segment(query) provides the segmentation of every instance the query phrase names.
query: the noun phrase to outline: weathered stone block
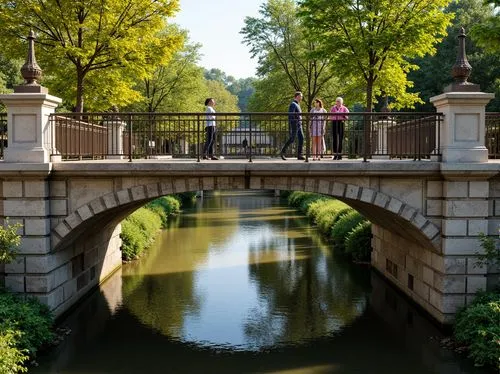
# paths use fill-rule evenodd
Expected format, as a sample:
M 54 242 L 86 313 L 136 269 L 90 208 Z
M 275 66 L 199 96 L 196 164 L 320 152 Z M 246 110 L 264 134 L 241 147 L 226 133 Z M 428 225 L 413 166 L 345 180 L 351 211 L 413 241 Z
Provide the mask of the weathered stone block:
M 488 231 L 488 221 L 487 219 L 483 219 L 477 220 L 471 219 L 473 220 L 468 220 L 468 236 L 477 236 L 481 233 L 487 233 Z
M 54 271 L 54 286 L 57 287 L 66 282 L 70 280 L 72 275 L 72 270 L 71 263 L 66 263 L 66 264 L 58 268 Z
M 110 209 L 118 206 L 118 202 L 116 197 L 114 193 L 111 193 L 104 195 L 103 198 L 104 203 L 107 209 Z
M 25 291 L 25 277 L 21 275 L 11 275 L 7 274 L 5 277 L 5 288 L 10 291 L 16 293 L 24 293 Z
M 328 195 L 330 191 L 330 182 L 325 180 L 320 180 L 319 182 L 318 189 L 318 193 L 326 195 Z
M 359 186 L 352 185 L 348 184 L 346 188 L 345 197 L 351 199 L 356 200 L 358 199 L 359 191 L 360 190 Z
M 465 306 L 465 302 L 466 300 L 465 295 L 444 295 L 442 301 L 442 309 L 440 310 L 442 313 L 446 313 L 453 314 L 455 313 L 464 306 Z
M 470 181 L 469 184 L 469 197 L 474 198 L 487 198 L 489 195 L 489 182 L 487 181 Z
M 487 272 L 487 267 L 483 265 L 478 264 L 478 259 L 475 257 L 469 257 L 467 260 L 467 274 L 473 274 L 477 275 L 482 274 L 486 274 Z
M 443 253 L 446 255 L 473 255 L 477 253 L 483 253 L 484 251 L 481 246 L 478 238 L 469 238 L 466 237 L 462 238 L 443 238 L 442 243 Z
M 374 204 L 377 206 L 384 208 L 388 203 L 390 198 L 386 194 L 378 192 L 375 197 Z
M 415 214 L 416 214 L 416 210 L 412 207 L 407 205 L 405 205 L 401 214 L 402 217 L 409 221 L 410 221 Z
M 25 235 L 32 236 L 44 236 L 50 234 L 50 220 L 47 218 L 41 219 L 43 218 L 27 218 L 24 223 Z
M 465 198 L 468 197 L 468 182 L 466 181 L 445 181 L 443 184 L 443 196 L 449 198 L 457 198 L 461 197 Z
M 47 275 L 39 276 L 25 276 L 26 288 L 26 292 L 47 293 L 53 290 L 54 286 L 54 278 L 52 273 Z
M 67 216 L 68 213 L 67 202 L 66 200 L 51 200 L 50 203 L 50 207 L 51 215 L 56 216 Z
M 444 215 L 448 217 L 488 217 L 488 201 L 484 200 L 474 200 L 470 201 L 458 200 L 446 200 L 443 204 Z
M 442 233 L 446 236 L 466 236 L 467 234 L 467 220 L 461 219 L 445 219 L 447 220 L 443 220 Z
M 371 203 L 373 200 L 375 195 L 375 191 L 371 190 L 372 189 L 363 188 L 361 192 L 361 195 L 360 200 L 364 202 Z
M 25 262 L 25 257 L 23 256 L 18 256 L 20 255 L 16 256 L 12 262 L 5 264 L 5 273 L 9 274 L 16 273 L 25 273 L 26 269 Z
M 426 203 L 426 215 L 429 216 L 441 216 L 442 214 L 442 201 L 440 200 L 427 200 Z
M 3 186 L 3 197 L 6 198 L 18 198 L 23 196 L 23 186 L 22 181 L 4 181 L 2 182 Z
M 466 292 L 469 294 L 474 294 L 479 291 L 482 290 L 486 290 L 487 283 L 487 279 L 486 276 L 467 276 L 467 288 Z
M 33 216 L 44 217 L 49 215 L 49 204 L 47 200 L 4 200 L 4 215 L 8 217 L 31 217 Z
M 445 275 L 434 273 L 434 288 L 440 292 L 445 294 L 456 293 L 465 293 L 466 286 L 465 285 L 465 275 Z
M 440 181 L 428 181 L 427 184 L 427 197 L 430 198 L 439 198 L 443 196 L 443 183 Z
M 50 184 L 50 196 L 53 197 L 66 197 L 67 195 L 67 190 L 66 181 L 51 181 Z
M 422 267 L 423 271 L 423 281 L 427 284 L 431 286 L 433 286 L 434 282 L 434 271 L 430 268 L 426 266 L 424 266 Z
M 98 214 L 104 211 L 106 208 L 104 204 L 101 200 L 102 199 L 96 199 L 90 203 L 90 206 L 94 214 Z
M 431 239 L 432 239 L 438 235 L 439 234 L 439 230 L 434 224 L 430 224 L 430 222 L 423 230 L 424 235 L 428 238 Z
M 71 214 L 64 220 L 68 226 L 72 229 L 76 228 L 79 224 L 80 225 L 83 221 L 79 215 L 76 212 Z
M 84 205 L 77 210 L 78 215 L 81 217 L 82 221 L 85 221 L 89 219 L 93 216 L 93 214 L 88 205 Z
M 403 205 L 403 204 L 400 200 L 393 198 L 391 198 L 387 207 L 387 209 L 395 214 L 399 214 L 400 211 Z
M 46 181 L 41 180 L 39 181 L 24 181 L 24 196 L 29 198 L 32 197 L 39 198 L 48 197 L 49 193 L 48 182 Z
M 121 190 L 115 193 L 119 205 L 123 205 L 128 203 L 132 201 L 129 192 L 128 188 L 127 190 Z
M 146 193 L 148 198 L 156 198 L 160 196 L 160 191 L 158 183 L 154 183 L 152 184 L 148 184 L 146 187 Z M 196 190 L 201 190 L 198 185 L 198 189 Z
M 168 181 L 168 182 L 161 183 L 160 187 L 161 193 L 162 196 L 172 194 L 173 192 L 173 188 L 172 181 Z M 211 188 L 207 188 L 207 184 L 212 184 L 214 183 L 213 178 L 209 178 L 205 177 L 207 178 L 203 178 L 203 189 L 209 190 Z
M 50 244 L 50 237 L 24 237 L 21 239 L 21 243 L 19 247 L 19 253 L 24 254 L 44 254 L 49 253 L 51 249 Z

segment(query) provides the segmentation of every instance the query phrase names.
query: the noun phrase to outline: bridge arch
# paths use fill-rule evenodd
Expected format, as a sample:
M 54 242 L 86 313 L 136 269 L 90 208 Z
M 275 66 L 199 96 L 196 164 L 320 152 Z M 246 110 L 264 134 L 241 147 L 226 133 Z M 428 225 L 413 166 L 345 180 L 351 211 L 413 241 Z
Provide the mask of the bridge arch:
M 414 241 L 436 253 L 441 253 L 440 230 L 436 224 L 427 218 L 416 208 L 395 197 L 368 187 L 325 179 L 299 178 L 288 178 L 262 177 L 243 180 L 236 178 L 232 180 L 218 181 L 213 178 L 200 177 L 200 178 L 187 177 L 164 180 L 154 183 L 141 184 L 106 193 L 80 206 L 63 219 L 51 232 L 52 250 L 56 251 L 71 244 L 88 230 L 92 230 L 112 224 L 117 224 L 132 212 L 152 200 L 169 194 L 204 190 L 237 190 L 246 189 L 255 190 L 272 189 L 313 192 L 333 197 L 341 200 L 360 212 L 372 222 L 388 230 L 399 234 Z

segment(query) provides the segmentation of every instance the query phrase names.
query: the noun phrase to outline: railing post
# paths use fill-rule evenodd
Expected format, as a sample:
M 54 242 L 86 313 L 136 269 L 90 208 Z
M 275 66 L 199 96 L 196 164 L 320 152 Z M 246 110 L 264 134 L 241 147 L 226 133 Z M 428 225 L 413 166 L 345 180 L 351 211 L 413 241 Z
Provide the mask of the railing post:
M 252 157 L 252 147 L 253 143 L 252 138 L 252 124 L 251 115 L 249 115 L 249 162 L 253 162 Z
M 197 162 L 200 162 L 200 146 L 201 148 L 200 139 L 200 117 L 198 113 L 197 116 L 197 152 Z
M 133 132 L 132 116 L 133 115 L 129 114 L 129 152 L 128 150 L 129 156 L 129 162 L 132 162 L 133 158 L 132 157 L 132 150 L 133 140 L 132 142 Z
M 309 113 L 305 116 L 306 118 L 305 124 L 306 124 L 305 128 L 304 130 L 304 125 L 302 130 L 305 131 L 306 150 L 305 163 L 309 162 L 310 144 L 310 136 L 309 132 L 310 124 L 310 118 Z

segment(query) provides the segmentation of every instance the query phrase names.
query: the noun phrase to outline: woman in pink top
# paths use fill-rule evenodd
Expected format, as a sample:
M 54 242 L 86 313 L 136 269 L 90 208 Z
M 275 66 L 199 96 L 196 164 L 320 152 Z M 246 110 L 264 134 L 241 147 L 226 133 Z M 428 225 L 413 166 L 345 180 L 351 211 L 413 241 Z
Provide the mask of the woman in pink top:
M 330 113 L 342 113 L 338 114 L 330 115 L 330 119 L 332 122 L 333 146 L 333 155 L 332 159 L 337 160 L 342 160 L 342 149 L 343 141 L 345 126 L 344 121 L 348 119 L 346 113 L 350 113 L 349 112 L 348 108 L 343 105 L 343 99 L 337 96 L 335 105 L 330 108 Z
M 325 133 L 326 127 L 326 115 L 327 111 L 323 107 L 323 102 L 319 99 L 315 99 L 313 103 L 314 103 L 314 108 L 312 108 L 311 113 L 310 134 L 312 141 L 312 149 L 313 161 L 318 160 L 319 162 L 323 146 L 323 137 Z

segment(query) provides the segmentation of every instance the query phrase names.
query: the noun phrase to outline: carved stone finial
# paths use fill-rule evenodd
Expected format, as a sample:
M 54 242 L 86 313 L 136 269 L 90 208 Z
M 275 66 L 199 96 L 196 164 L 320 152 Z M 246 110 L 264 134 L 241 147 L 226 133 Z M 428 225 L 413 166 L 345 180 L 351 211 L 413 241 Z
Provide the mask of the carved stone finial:
M 465 39 L 466 37 L 465 30 L 462 26 L 458 36 L 459 43 L 457 57 L 455 63 L 452 68 L 452 76 L 455 82 L 445 88 L 445 92 L 458 91 L 463 91 L 472 92 L 479 91 L 479 85 L 471 83 L 466 80 L 469 78 L 472 68 L 467 59 L 465 47 Z
M 19 86 L 14 87 L 14 92 L 19 93 L 47 93 L 47 89 L 41 86 L 38 82 L 42 76 L 42 70 L 36 61 L 34 47 L 35 34 L 31 29 L 28 36 L 28 52 L 25 64 L 21 68 L 21 73 L 24 79 L 25 79 L 25 83 Z
M 36 61 L 34 47 L 34 42 L 35 36 L 33 30 L 30 30 L 28 38 L 28 51 L 27 58 L 25 63 L 21 69 L 21 73 L 25 81 L 25 85 L 40 85 L 37 81 L 41 78 L 42 74 L 42 70 Z

